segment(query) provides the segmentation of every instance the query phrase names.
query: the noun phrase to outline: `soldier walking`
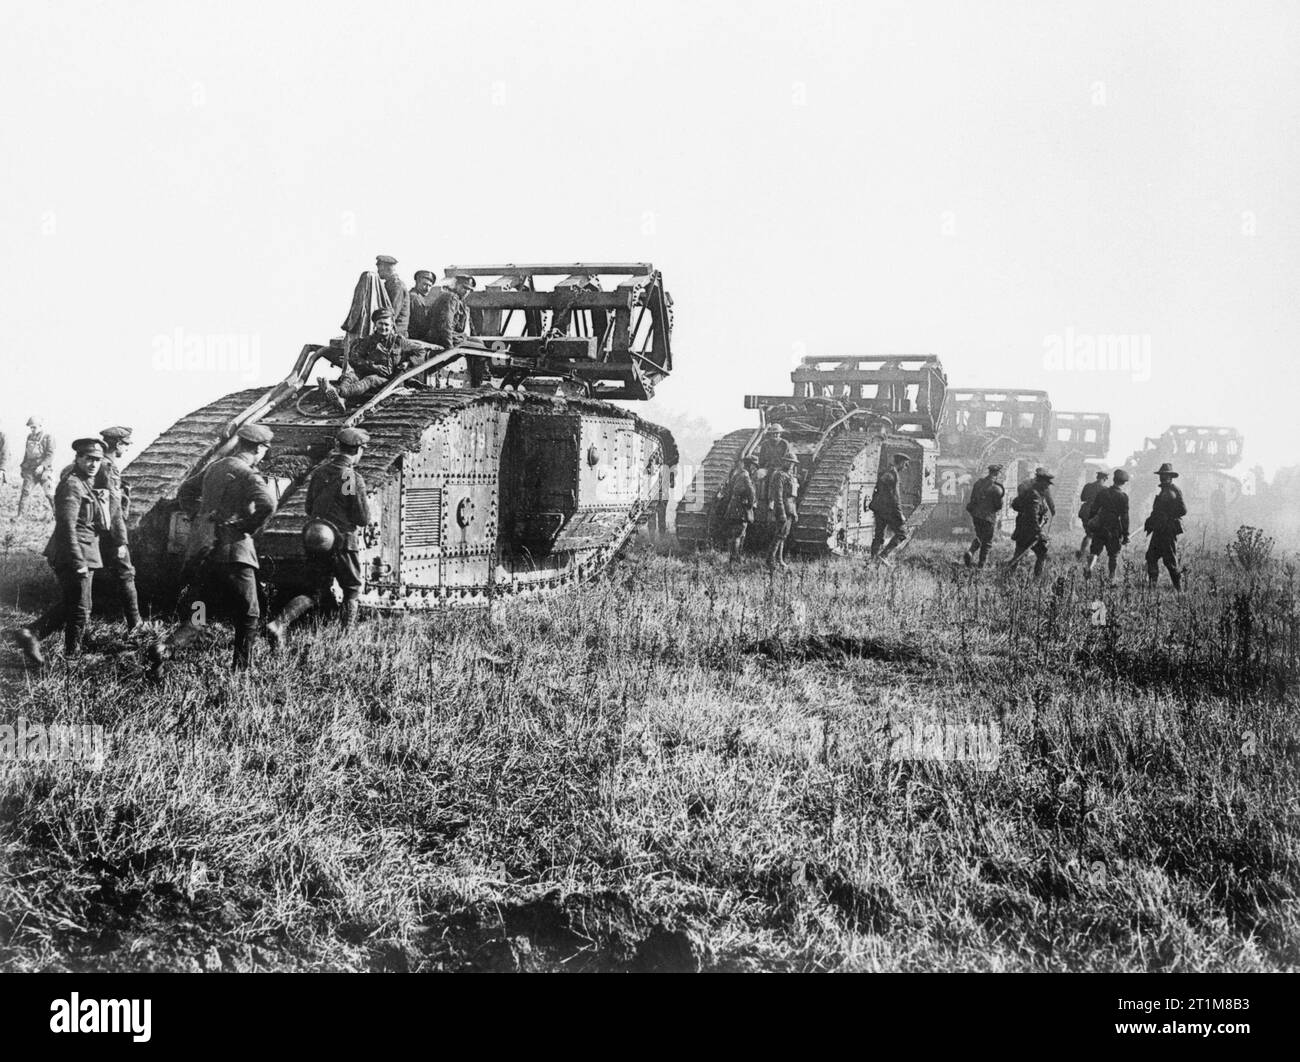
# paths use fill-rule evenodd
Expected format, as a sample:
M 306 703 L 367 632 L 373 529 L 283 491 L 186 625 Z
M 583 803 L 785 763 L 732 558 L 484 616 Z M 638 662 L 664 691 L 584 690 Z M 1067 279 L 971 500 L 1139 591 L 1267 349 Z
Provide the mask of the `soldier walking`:
M 1106 490 L 1105 481 L 1110 475 L 1103 470 L 1097 472 L 1094 481 L 1084 485 L 1080 493 L 1080 500 L 1081 504 L 1077 514 L 1084 529 L 1083 537 L 1079 548 L 1076 554 L 1077 559 L 1084 559 L 1089 551 L 1091 536 L 1088 530 L 1088 525 L 1093 513 L 1093 505 L 1099 495 Z M 1129 478 L 1126 472 L 1125 481 Z
M 64 633 L 65 657 L 70 659 L 79 655 L 83 636 L 91 613 L 93 571 L 102 568 L 99 545 L 101 533 L 107 528 L 109 519 L 107 492 L 93 487 L 104 456 L 103 444 L 100 439 L 82 438 L 72 444 L 77 459 L 60 481 L 54 496 L 55 529 L 45 548 L 44 554 L 57 576 L 60 588 L 60 600 L 33 624 L 14 632 L 14 640 L 29 661 L 37 666 L 45 663 L 39 642 L 62 627 Z
M 907 536 L 901 507 L 900 478 L 910 459 L 906 454 L 896 453 L 893 458 L 893 467 L 882 474 L 875 485 L 869 507 L 875 518 L 870 554 L 871 559 L 886 562 L 891 552 L 907 541 Z M 881 549 L 887 532 L 893 532 L 889 542 Z
M 1037 466 L 1033 476 L 1021 481 L 1018 485 L 1018 495 L 1023 494 L 1032 489 L 1038 489 L 1042 482 L 1041 477 L 1048 474 L 1043 466 Z M 1053 493 L 1050 488 L 1050 484 L 1054 478 L 1049 475 L 1047 481 L 1049 485 L 1045 491 L 1040 491 L 1043 495 L 1051 517 L 1054 518 L 1056 514 L 1056 508 Z
M 268 451 L 273 432 L 261 425 L 245 425 L 237 431 L 235 452 L 213 462 L 202 474 L 184 482 L 177 496 L 183 508 L 191 511 L 198 496 L 197 514 L 191 528 L 185 566 L 192 580 L 185 604 L 189 616 L 165 641 L 150 646 L 150 677 L 160 680 L 174 651 L 190 645 L 206 622 L 208 609 L 228 612 L 235 624 L 233 667 L 243 669 L 251 663 L 251 651 L 261 617 L 256 581 L 259 564 L 253 537 L 275 510 L 275 501 L 263 477 L 255 470 Z
M 1004 466 L 1000 464 L 990 464 L 986 476 L 979 479 L 972 486 L 966 510 L 971 516 L 974 528 L 974 538 L 969 548 L 963 555 L 963 561 L 966 567 L 971 567 L 978 552 L 978 568 L 984 568 L 994 537 L 997 517 L 1004 505 L 1005 489 L 1000 479 Z
M 1129 543 L 1130 521 L 1130 500 L 1123 488 L 1131 477 L 1123 468 L 1115 470 L 1113 485 L 1095 493 L 1086 505 L 1089 515 L 1086 527 L 1089 534 L 1084 541 L 1090 543 L 1090 554 L 1085 562 L 1084 579 L 1090 579 L 1095 564 L 1103 549 L 1108 553 L 1108 578 L 1113 582 L 1115 578 L 1120 550 Z M 1098 483 L 1107 474 L 1098 472 Z
M 30 490 L 39 485 L 53 509 L 54 503 L 54 461 L 55 441 L 51 434 L 43 430 L 41 419 L 33 415 L 26 421 L 30 431 L 25 443 L 24 454 L 20 466 L 22 485 L 14 520 L 22 516 Z
M 1148 585 L 1152 588 L 1157 587 L 1160 562 L 1164 563 L 1175 591 L 1181 591 L 1181 575 L 1178 564 L 1177 549 L 1177 538 L 1183 531 L 1182 518 L 1188 514 L 1181 490 L 1173 481 L 1179 475 L 1168 461 L 1158 468 L 1159 489 L 1153 501 L 1152 511 L 1144 525 L 1151 538 L 1146 554 Z
M 1050 487 L 1054 477 L 1040 467 L 1027 488 L 1021 491 L 1011 505 L 1018 514 L 1012 540 L 1016 547 L 1012 557 L 1006 564 L 1006 570 L 1012 570 L 1031 549 L 1036 558 L 1033 576 L 1038 577 L 1043 573 L 1048 552 L 1048 530 L 1052 515 Z
M 370 438 L 364 430 L 348 427 L 337 433 L 334 452 L 313 471 L 308 483 L 305 502 L 308 521 L 304 528 L 304 540 L 313 587 L 312 595 L 298 595 L 291 599 L 276 619 L 268 624 L 266 634 L 274 652 L 282 648 L 290 624 L 313 609 L 323 609 L 333 603 L 332 584 L 336 579 L 343 594 L 341 618 L 343 627 L 349 626 L 356 618 L 363 581 L 361 564 L 362 530 L 373 522 L 368 502 L 367 487 L 357 467 Z
M 734 470 L 728 483 L 724 513 L 725 536 L 729 547 L 730 560 L 733 564 L 741 559 L 748 528 L 753 521 L 757 504 L 757 495 L 753 475 L 758 465 L 758 458 L 751 453 L 744 458 L 741 466 Z
M 772 473 L 768 480 L 768 501 L 771 507 L 773 526 L 773 536 L 768 548 L 767 567 L 771 572 L 779 568 L 785 571 L 789 567 L 784 558 L 784 551 L 787 538 L 798 518 L 798 512 L 796 499 L 798 458 L 792 453 L 786 459 L 783 467 Z

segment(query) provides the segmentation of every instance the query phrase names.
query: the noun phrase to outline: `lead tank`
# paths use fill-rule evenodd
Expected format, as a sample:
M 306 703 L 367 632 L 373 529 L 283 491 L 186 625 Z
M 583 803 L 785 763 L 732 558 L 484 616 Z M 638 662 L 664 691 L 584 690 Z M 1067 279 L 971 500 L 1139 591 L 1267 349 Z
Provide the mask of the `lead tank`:
M 132 491 L 132 542 L 142 591 L 158 604 L 173 605 L 183 582 L 182 560 L 195 515 L 176 502 L 180 484 L 232 449 L 238 427 L 258 422 L 272 429 L 275 441 L 261 467 L 278 501 L 275 513 L 257 537 L 262 581 L 272 596 L 310 589 L 301 537 L 306 479 L 344 425 L 363 428 L 371 438 L 360 465 L 377 525 L 364 535 L 362 606 L 391 611 L 480 604 L 501 596 L 549 594 L 588 579 L 607 567 L 641 522 L 661 514 L 679 456 L 671 434 L 610 400 L 646 400 L 671 371 L 671 304 L 658 271 L 649 263 L 580 263 L 561 265 L 452 266 L 447 272 L 481 278 L 482 286 L 467 297 L 473 336 L 394 377 L 360 406 L 341 412 L 326 403 L 317 382 L 343 361 L 343 340 L 304 346 L 289 376 L 274 387 L 232 393 L 182 418 L 139 454 L 124 472 Z
M 873 537 L 874 515 L 868 507 L 879 474 L 891 466 L 894 454 L 902 453 L 911 458 L 899 485 L 907 527 L 920 527 L 937 502 L 935 425 L 944 407 L 947 384 L 942 364 L 936 356 L 809 356 L 792 373 L 793 395 L 746 395 L 744 407 L 759 411 L 759 425 L 734 431 L 715 442 L 675 513 L 678 541 L 688 549 L 722 545 L 725 488 L 733 471 L 749 454 L 760 455 L 766 429 L 779 423 L 798 457 L 798 519 L 790 535 L 789 546 L 806 557 L 840 554 L 868 548 Z M 773 523 L 763 504 L 746 538 L 747 549 L 762 549 L 771 541 Z M 762 501 L 770 468 L 759 468 L 759 494 Z

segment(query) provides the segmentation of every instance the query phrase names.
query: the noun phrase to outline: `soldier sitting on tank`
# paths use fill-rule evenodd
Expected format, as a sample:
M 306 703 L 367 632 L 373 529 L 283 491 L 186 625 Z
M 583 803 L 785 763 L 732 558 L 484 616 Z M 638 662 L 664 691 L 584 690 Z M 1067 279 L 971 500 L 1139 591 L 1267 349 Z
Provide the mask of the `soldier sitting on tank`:
M 344 412 L 347 401 L 356 403 L 386 385 L 393 377 L 411 366 L 423 363 L 431 351 L 430 343 L 408 339 L 396 333 L 393 310 L 381 307 L 372 314 L 373 332 L 353 345 L 336 384 L 324 384 L 324 394 Z

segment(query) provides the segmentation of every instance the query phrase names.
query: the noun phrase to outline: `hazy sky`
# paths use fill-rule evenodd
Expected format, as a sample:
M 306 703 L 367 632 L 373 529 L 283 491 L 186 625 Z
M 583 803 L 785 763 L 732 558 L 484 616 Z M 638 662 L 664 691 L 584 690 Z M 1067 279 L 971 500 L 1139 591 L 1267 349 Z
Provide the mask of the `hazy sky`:
M 1172 422 L 1235 424 L 1246 433 L 1246 464 L 1300 463 L 1295 414 L 1300 228 L 1300 86 L 1295 55 L 1300 13 L 1297 3 L 716 3 L 277 3 L 6 3 L 0 21 L 3 250 L 0 255 L 1 426 L 16 444 L 28 412 L 42 411 L 61 442 L 123 421 L 150 438 L 181 415 L 229 391 L 282 378 L 301 344 L 337 335 L 355 276 L 380 252 L 394 254 L 408 283 L 415 268 L 488 261 L 653 260 L 676 298 L 676 373 L 659 391 L 665 407 L 707 418 L 719 432 L 754 422 L 740 404 L 744 392 L 785 392 L 800 353 L 938 353 L 953 385 L 1044 387 L 1057 408 L 1110 411 L 1114 461 Z M 241 368 L 171 369 L 177 346 L 229 336 L 253 359 Z M 1135 336 L 1118 370 L 1064 366 L 1055 356 L 1111 336 Z

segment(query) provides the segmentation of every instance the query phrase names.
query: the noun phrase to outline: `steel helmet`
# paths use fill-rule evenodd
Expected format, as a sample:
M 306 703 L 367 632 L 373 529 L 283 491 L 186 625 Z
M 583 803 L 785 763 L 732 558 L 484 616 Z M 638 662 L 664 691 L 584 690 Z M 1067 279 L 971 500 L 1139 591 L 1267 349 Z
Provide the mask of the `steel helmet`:
M 331 553 L 334 549 L 339 537 L 336 529 L 330 522 L 320 519 L 309 519 L 302 529 L 302 538 L 304 550 L 308 555 L 323 555 Z

